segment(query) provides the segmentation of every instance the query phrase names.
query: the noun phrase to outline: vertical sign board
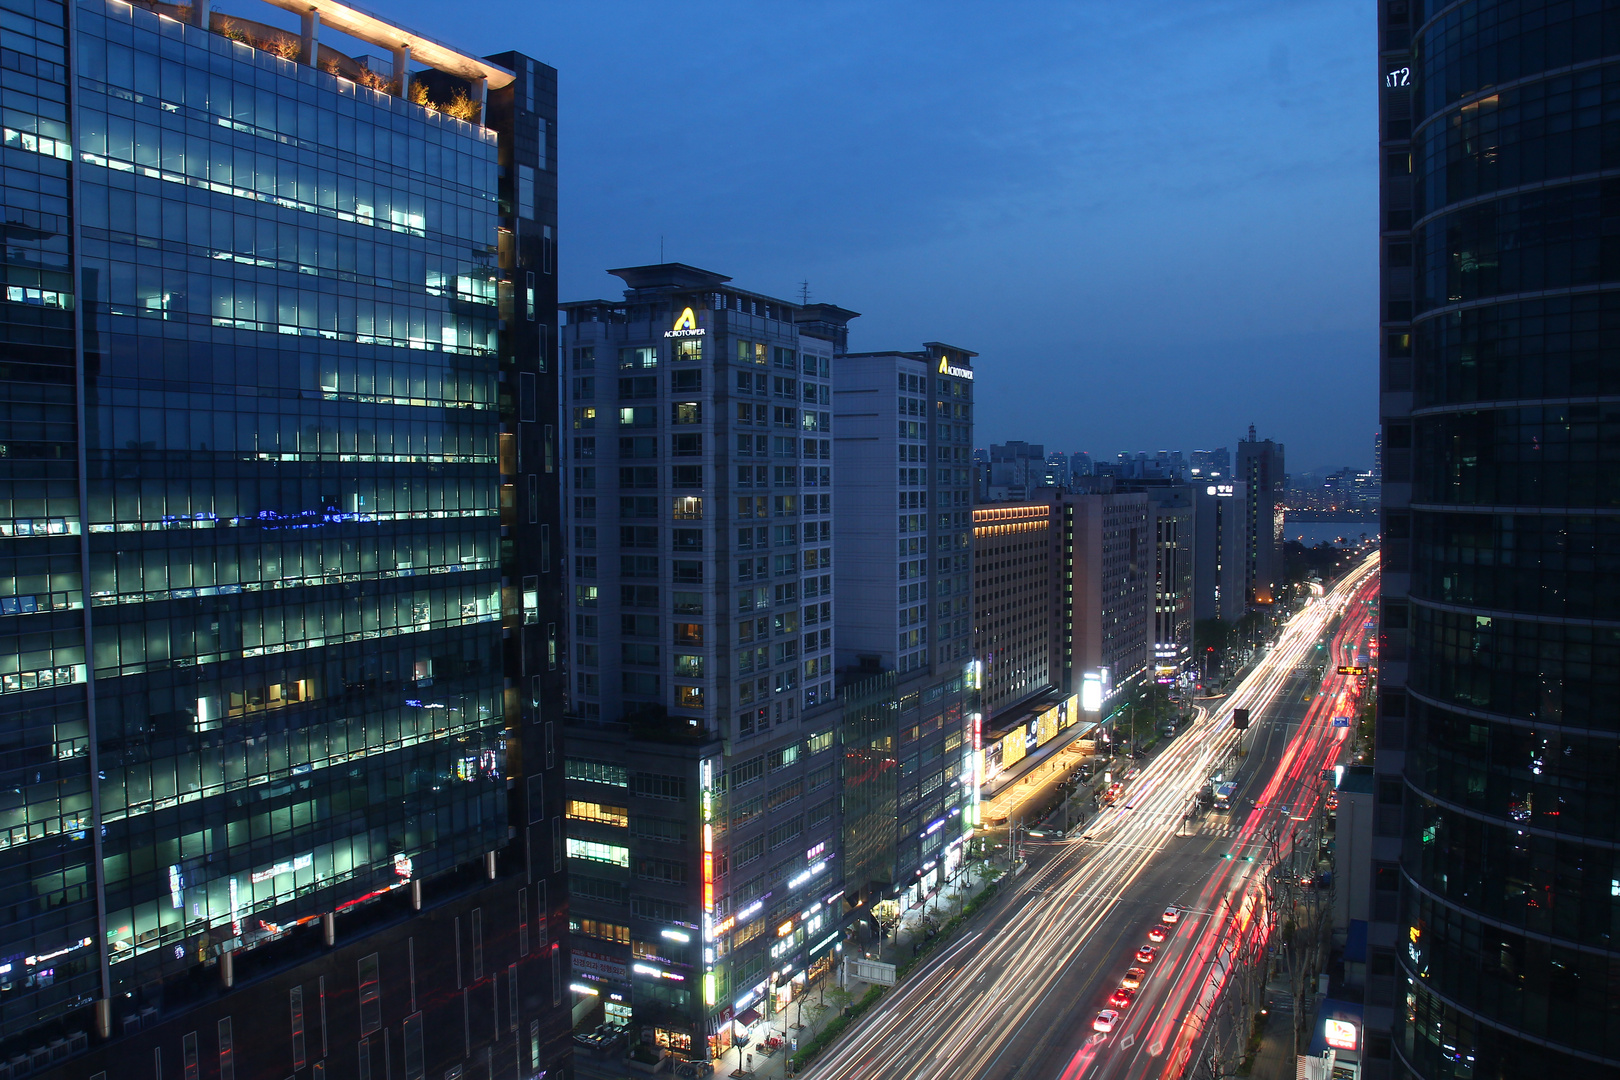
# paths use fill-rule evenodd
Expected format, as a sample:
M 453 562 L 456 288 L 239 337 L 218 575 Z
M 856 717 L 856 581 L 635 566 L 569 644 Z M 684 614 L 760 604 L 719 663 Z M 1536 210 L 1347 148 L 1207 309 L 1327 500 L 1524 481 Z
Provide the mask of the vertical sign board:
M 1232 725 L 1235 730 L 1246 730 L 1250 725 L 1250 710 L 1247 708 L 1234 708 L 1232 715 Z

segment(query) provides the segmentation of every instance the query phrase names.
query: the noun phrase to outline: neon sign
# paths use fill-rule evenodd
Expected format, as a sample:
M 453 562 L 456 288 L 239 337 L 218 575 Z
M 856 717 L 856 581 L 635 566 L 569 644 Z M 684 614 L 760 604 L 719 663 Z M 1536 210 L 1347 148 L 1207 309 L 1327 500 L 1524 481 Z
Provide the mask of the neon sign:
M 950 364 L 947 357 L 942 356 L 939 361 L 938 373 L 973 381 L 974 373 L 971 369 L 959 367 Z
M 668 338 L 675 338 L 701 336 L 706 335 L 706 330 L 698 326 L 692 307 L 685 307 L 676 321 L 672 329 L 665 331 L 664 336 Z
M 1324 1038 L 1327 1045 L 1332 1048 L 1349 1051 L 1356 1051 L 1358 1031 L 1355 1025 L 1351 1022 L 1328 1018 L 1325 1022 Z

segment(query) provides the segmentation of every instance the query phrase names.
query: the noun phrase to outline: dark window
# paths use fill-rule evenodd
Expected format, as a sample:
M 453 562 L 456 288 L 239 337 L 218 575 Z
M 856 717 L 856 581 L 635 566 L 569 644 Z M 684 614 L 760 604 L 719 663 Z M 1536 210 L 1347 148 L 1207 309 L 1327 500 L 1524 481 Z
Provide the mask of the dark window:
M 619 388 L 618 395 L 621 400 L 628 399 L 641 399 L 654 398 L 658 396 L 657 380 L 656 376 L 639 376 L 627 378 L 620 378 L 618 382 Z
M 676 488 L 701 488 L 703 484 L 703 465 L 677 465 L 672 467 L 672 486 Z
M 656 466 L 621 466 L 619 470 L 619 484 L 621 488 L 632 489 L 655 489 L 658 485 L 657 470 Z
M 695 433 L 685 433 L 672 435 L 672 456 L 694 456 L 701 455 L 703 451 L 703 435 Z
M 702 369 L 678 369 L 671 372 L 671 391 L 675 393 L 691 393 L 700 392 L 702 388 Z
M 619 442 L 619 454 L 622 459 L 652 459 L 657 457 L 657 441 L 656 436 L 638 436 L 636 437 L 620 437 Z
M 362 1036 L 368 1036 L 381 1028 L 380 983 L 378 954 L 374 953 L 358 961 L 360 1027 Z
M 656 550 L 659 544 L 659 530 L 657 526 L 638 526 L 620 525 L 620 546 L 626 548 L 640 548 Z
M 422 1014 L 419 1012 L 405 1018 L 403 1025 L 403 1059 L 405 1080 L 423 1080 L 425 1066 L 425 1058 L 423 1045 Z

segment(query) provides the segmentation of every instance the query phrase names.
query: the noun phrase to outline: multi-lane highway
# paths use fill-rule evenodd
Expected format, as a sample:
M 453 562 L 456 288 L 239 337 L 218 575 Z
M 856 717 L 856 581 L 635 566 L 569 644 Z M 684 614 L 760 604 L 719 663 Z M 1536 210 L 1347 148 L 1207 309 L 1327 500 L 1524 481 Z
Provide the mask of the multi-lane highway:
M 1235 943 L 1253 944 L 1270 926 L 1259 885 L 1273 839 L 1309 819 L 1323 792 L 1319 772 L 1338 760 L 1348 728 L 1331 726 L 1333 716 L 1353 714 L 1354 680 L 1330 674 L 1347 649 L 1363 652 L 1367 605 L 1375 593 L 1376 555 L 1290 621 L 1278 642 L 1233 692 L 1142 768 L 1119 803 L 1094 819 L 1083 838 L 1035 846 L 1030 868 L 964 935 L 884 998 L 808 1071 L 826 1080 L 1076 1080 L 1083 1077 L 1180 1077 L 1189 1074 L 1207 1035 L 1206 1019 L 1224 987 Z M 1186 821 L 1184 815 L 1209 773 L 1236 763 L 1239 786 L 1231 812 Z M 1107 1034 L 1093 1032 L 1093 1021 L 1130 966 L 1147 969 L 1137 995 Z M 1184 911 L 1150 963 L 1138 965 L 1133 955 L 1168 904 Z M 1249 707 L 1253 726 L 1244 734 L 1232 729 L 1232 708 Z M 1314 675 L 1322 660 L 1330 662 L 1325 682 Z M 1327 656 L 1317 646 L 1331 632 Z

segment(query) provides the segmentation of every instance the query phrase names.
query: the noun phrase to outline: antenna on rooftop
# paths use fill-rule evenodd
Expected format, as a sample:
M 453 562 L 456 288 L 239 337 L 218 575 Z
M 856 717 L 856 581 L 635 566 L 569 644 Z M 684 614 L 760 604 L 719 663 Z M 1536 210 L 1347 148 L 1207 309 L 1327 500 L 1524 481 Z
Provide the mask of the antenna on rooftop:
M 801 281 L 801 305 L 808 305 L 810 292 L 809 294 L 808 280 Z

